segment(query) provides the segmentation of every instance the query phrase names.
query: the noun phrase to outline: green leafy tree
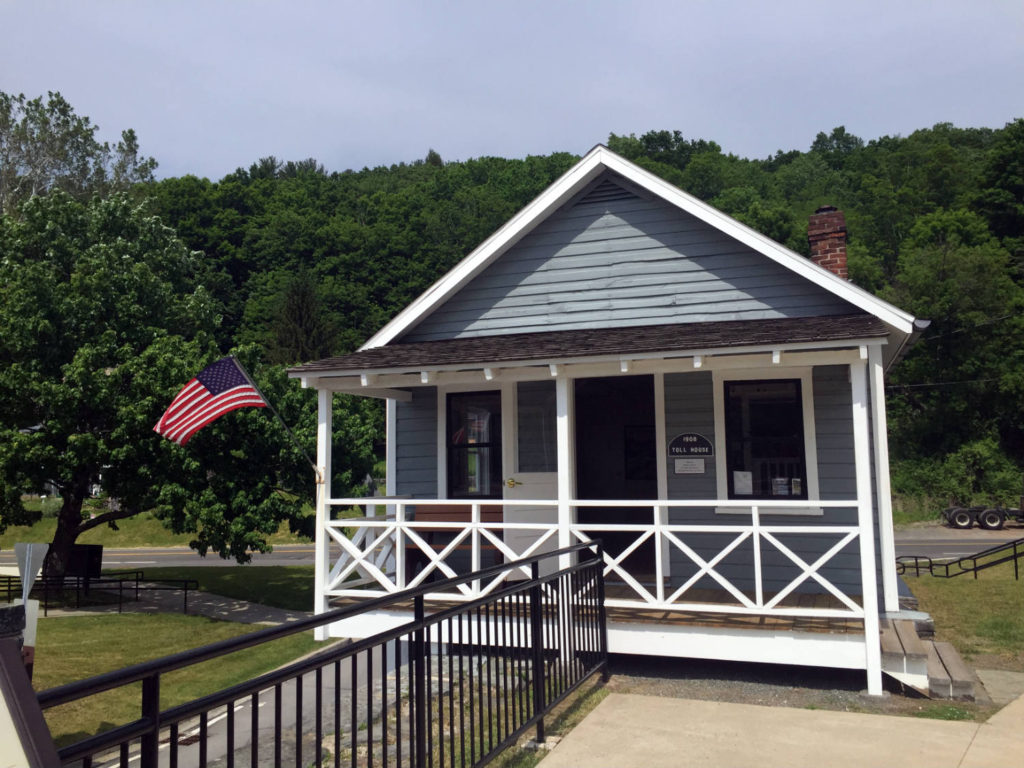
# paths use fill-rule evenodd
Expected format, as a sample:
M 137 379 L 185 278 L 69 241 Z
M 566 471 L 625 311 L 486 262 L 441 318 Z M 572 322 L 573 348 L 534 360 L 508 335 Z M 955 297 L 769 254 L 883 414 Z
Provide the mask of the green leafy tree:
M 999 134 L 987 156 L 975 207 L 987 218 L 993 232 L 1013 254 L 1019 266 L 1024 266 L 1024 119 L 1017 119 L 1006 126 Z
M 22 94 L 15 96 L 0 92 L 0 213 L 14 214 L 22 202 L 33 196 L 59 189 L 75 197 L 83 198 L 92 194 L 127 190 L 137 183 L 152 180 L 156 164 L 154 159 L 140 156 L 138 141 L 133 129 L 125 130 L 116 146 L 96 140 L 97 127 L 86 117 L 77 115 L 72 107 L 59 93 L 49 92 L 46 101 L 41 97 L 29 100 Z
M 1005 447 L 1021 443 L 1017 415 L 1024 402 L 1019 384 L 1022 349 L 1024 291 L 1013 278 L 1009 254 L 990 233 L 983 219 L 969 211 L 940 211 L 918 219 L 900 254 L 896 279 L 883 295 L 914 314 L 933 321 L 925 337 L 894 372 L 893 384 L 916 385 L 897 390 L 893 402 L 896 455 L 944 456 L 981 435 L 997 435 Z
M 19 495 L 50 483 L 58 489 L 62 499 L 52 551 L 51 569 L 63 571 L 69 546 L 87 529 L 133 515 L 157 505 L 162 481 L 173 464 L 173 446 L 155 438 L 152 428 L 186 370 L 193 375 L 212 350 L 212 333 L 218 320 L 216 304 L 192 279 L 195 257 L 166 226 L 122 195 L 80 203 L 61 191 L 26 201 L 18 218 L 0 217 L 0 444 L 1 526 L 27 519 Z M 98 481 L 117 504 L 92 520 L 84 516 L 82 504 Z
M 829 133 L 819 132 L 811 146 L 811 152 L 821 156 L 832 168 L 837 170 L 842 168 L 853 154 L 864 146 L 863 140 L 856 136 L 847 132 L 844 126 L 838 126 Z

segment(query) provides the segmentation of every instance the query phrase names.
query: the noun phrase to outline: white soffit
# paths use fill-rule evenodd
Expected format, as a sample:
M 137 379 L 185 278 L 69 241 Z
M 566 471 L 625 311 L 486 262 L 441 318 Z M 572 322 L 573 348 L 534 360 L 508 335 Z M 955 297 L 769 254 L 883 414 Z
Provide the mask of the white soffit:
M 627 160 L 602 145 L 597 145 L 576 164 L 396 316 L 362 346 L 361 350 L 383 346 L 397 339 L 464 286 L 550 215 L 606 170 L 614 172 L 652 194 L 722 232 L 862 310 L 877 317 L 899 332 L 910 335 L 914 329 L 914 317 L 816 264 Z

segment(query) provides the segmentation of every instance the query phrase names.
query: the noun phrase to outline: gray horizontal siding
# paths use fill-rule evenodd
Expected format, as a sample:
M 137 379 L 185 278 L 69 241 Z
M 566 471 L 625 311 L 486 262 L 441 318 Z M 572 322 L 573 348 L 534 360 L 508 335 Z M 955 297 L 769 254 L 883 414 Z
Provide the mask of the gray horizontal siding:
M 416 497 L 437 498 L 437 395 L 435 387 L 413 388 L 411 402 L 397 402 L 396 447 L 396 494 Z
M 850 499 L 856 497 L 856 480 L 852 422 L 852 399 L 847 366 L 816 367 L 813 372 L 814 417 L 816 432 L 818 470 L 820 491 L 822 500 Z
M 705 458 L 705 472 L 701 474 L 674 474 L 674 458 L 666 455 L 668 497 L 674 499 L 717 499 L 716 461 L 720 459 L 718 448 L 715 444 L 715 433 L 713 399 L 713 377 L 709 371 L 683 374 L 666 374 L 665 379 L 665 406 L 666 438 L 668 442 L 681 433 L 695 432 L 707 438 L 715 448 L 715 456 Z M 713 510 L 704 510 L 705 516 Z M 667 446 L 662 449 L 667 453 Z
M 414 341 L 520 332 L 685 322 L 843 314 L 853 310 L 850 305 L 700 221 L 659 200 L 647 200 L 634 195 L 624 199 L 588 201 L 587 197 L 550 217 L 405 336 L 403 340 Z

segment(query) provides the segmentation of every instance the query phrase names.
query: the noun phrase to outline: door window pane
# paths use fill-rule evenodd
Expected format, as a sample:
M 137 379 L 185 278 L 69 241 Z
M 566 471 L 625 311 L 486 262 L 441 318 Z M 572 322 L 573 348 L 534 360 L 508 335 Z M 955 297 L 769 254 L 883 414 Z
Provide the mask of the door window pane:
M 449 394 L 447 402 L 447 442 L 448 498 L 500 498 L 502 494 L 501 481 L 501 417 L 499 392 L 469 392 Z
M 551 381 L 519 382 L 517 389 L 517 466 L 518 472 L 557 472 L 555 383 Z
M 801 385 L 799 380 L 725 382 L 725 407 L 728 491 L 730 499 L 807 498 L 807 486 Z

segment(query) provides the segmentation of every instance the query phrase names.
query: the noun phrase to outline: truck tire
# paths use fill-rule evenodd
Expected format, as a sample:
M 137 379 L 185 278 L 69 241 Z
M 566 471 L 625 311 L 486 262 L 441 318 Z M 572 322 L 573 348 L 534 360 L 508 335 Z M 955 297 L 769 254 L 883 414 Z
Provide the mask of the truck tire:
M 964 508 L 957 508 L 950 510 L 949 517 L 950 527 L 958 529 L 969 529 L 974 525 L 975 519 L 975 515 L 970 509 Z
M 988 530 L 998 530 L 1003 527 L 1005 518 L 1004 514 L 1001 509 L 993 508 L 983 510 L 977 517 L 977 521 L 980 528 Z

